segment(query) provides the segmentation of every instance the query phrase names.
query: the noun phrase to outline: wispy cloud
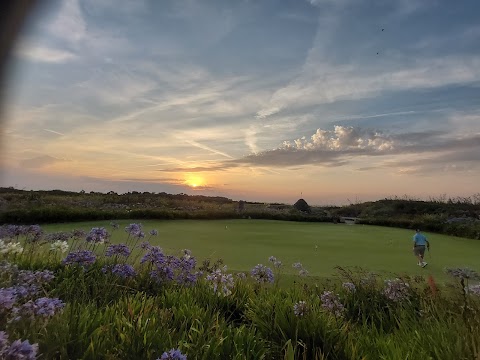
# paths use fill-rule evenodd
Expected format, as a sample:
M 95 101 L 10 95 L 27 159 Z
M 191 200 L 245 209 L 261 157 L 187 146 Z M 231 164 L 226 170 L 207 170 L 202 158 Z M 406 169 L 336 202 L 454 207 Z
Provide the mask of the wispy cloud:
M 21 161 L 21 165 L 26 168 L 41 168 L 49 166 L 55 164 L 64 162 L 69 160 L 56 158 L 48 155 L 43 155 L 32 158 Z
M 47 129 L 42 129 L 47 132 L 48 132 L 62 136 L 66 135 L 64 134 L 53 130 Z
M 35 46 L 31 44 L 27 43 L 21 43 L 16 49 L 16 54 L 28 60 L 49 63 L 63 63 L 71 61 L 77 59 L 77 56 L 73 53 L 69 51 L 61 49 L 57 49 L 43 46 Z

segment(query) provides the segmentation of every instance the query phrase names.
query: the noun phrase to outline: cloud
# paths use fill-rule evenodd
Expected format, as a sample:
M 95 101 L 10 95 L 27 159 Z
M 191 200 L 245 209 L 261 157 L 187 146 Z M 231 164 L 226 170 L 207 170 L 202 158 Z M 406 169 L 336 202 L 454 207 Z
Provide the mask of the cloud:
M 19 45 L 16 49 L 16 54 L 28 60 L 49 63 L 63 63 L 71 61 L 76 59 L 78 57 L 73 53 L 66 50 L 58 49 L 42 46 L 36 46 L 26 43 L 24 43 Z
M 22 160 L 20 163 L 23 167 L 28 168 L 42 168 L 47 167 L 51 165 L 64 162 L 69 160 L 52 157 L 48 155 L 43 155 L 33 158 Z
M 42 129 L 47 132 L 48 132 L 62 136 L 66 135 L 64 134 L 53 130 L 47 129 Z
M 480 134 L 460 137 L 448 137 L 444 132 L 418 133 L 388 134 L 373 130 L 341 126 L 335 126 L 333 130 L 325 130 L 319 129 L 309 138 L 304 137 L 291 141 L 285 141 L 282 146 L 276 149 L 265 151 L 238 159 L 232 162 L 240 165 L 257 166 L 291 167 L 301 165 L 342 166 L 359 159 L 370 158 L 390 158 L 407 154 L 442 153 L 451 155 L 442 155 L 448 162 L 449 156 L 454 157 L 454 152 L 474 149 L 480 153 Z M 362 170 L 375 167 L 373 166 L 360 168 Z
M 61 6 L 54 20 L 48 26 L 49 30 L 52 35 L 74 43 L 84 39 L 87 33 L 87 26 L 78 0 L 61 0 Z

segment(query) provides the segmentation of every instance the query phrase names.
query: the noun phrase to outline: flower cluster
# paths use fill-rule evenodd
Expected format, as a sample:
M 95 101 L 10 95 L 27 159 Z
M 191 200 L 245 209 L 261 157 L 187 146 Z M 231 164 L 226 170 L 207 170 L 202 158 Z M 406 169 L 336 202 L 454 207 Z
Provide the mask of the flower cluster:
M 110 224 L 114 230 L 118 230 L 119 228 L 119 224 L 115 222 L 111 222 Z
M 309 307 L 305 301 L 300 301 L 296 303 L 295 303 L 293 307 L 293 311 L 296 317 L 303 317 L 308 313 L 309 309 Z
M 480 277 L 479 273 L 472 269 L 468 268 L 446 268 L 446 273 L 454 277 L 461 279 L 479 279 Z
M 8 335 L 4 331 L 0 331 L 0 358 L 10 360 L 35 360 L 37 357 L 38 348 L 38 344 L 30 344 L 28 340 L 23 341 L 19 340 L 16 340 L 10 344 L 8 340 Z
M 78 229 L 74 229 L 71 234 L 71 237 L 74 239 L 80 239 L 85 237 L 86 236 L 86 232 L 84 230 Z
M 356 291 L 356 287 L 354 283 L 350 282 L 344 282 L 342 285 L 342 287 L 346 289 L 348 292 L 352 293 Z
M 59 252 L 64 253 L 68 251 L 69 246 L 67 242 L 67 241 L 56 240 L 56 241 L 51 244 L 50 247 L 50 251 L 55 252 Z
M 102 268 L 102 272 L 105 273 L 109 272 L 123 278 L 127 278 L 134 277 L 136 276 L 136 272 L 133 266 L 132 266 L 128 264 L 116 264 L 112 266 L 105 266 Z
M 50 233 L 46 235 L 45 234 L 44 240 L 48 242 L 54 243 L 55 242 L 67 242 L 72 236 L 72 234 L 67 232 L 53 232 L 55 233 Z
M 16 239 L 18 240 L 20 236 L 24 236 L 26 242 L 35 242 L 39 241 L 42 237 L 43 231 L 39 225 L 30 225 L 26 226 L 18 225 L 4 225 L 0 227 L 0 239 L 9 239 L 11 240 Z
M 156 236 L 158 235 L 158 231 L 155 229 L 153 229 L 149 232 L 150 236 Z
M 12 312 L 14 316 L 14 320 L 17 321 L 21 319 L 32 319 L 38 316 L 48 318 L 53 316 L 64 308 L 65 304 L 57 298 L 51 298 L 44 297 L 34 300 L 30 300 L 22 305 L 18 307 L 13 308 Z
M 129 247 L 125 244 L 118 244 L 116 245 L 110 245 L 107 249 L 105 253 L 105 256 L 109 257 L 116 256 L 121 256 L 128 257 L 131 253 L 131 251 Z
M 298 270 L 299 270 L 299 275 L 303 277 L 307 276 L 308 275 L 308 271 L 306 270 L 300 262 L 299 262 L 292 264 L 292 267 Z
M 184 255 L 179 258 L 172 255 L 165 255 L 160 247 L 156 246 L 149 246 L 146 253 L 141 260 L 141 264 L 149 263 L 155 267 L 150 273 L 150 276 L 158 282 L 166 282 L 176 280 L 177 283 L 183 285 L 190 285 L 196 282 L 198 275 L 198 273 L 193 272 L 196 265 L 196 259 L 190 255 L 190 250 L 184 250 Z
M 90 230 L 86 237 L 86 241 L 90 243 L 95 243 L 95 244 L 99 243 L 103 243 L 108 240 L 109 236 L 109 234 L 105 228 L 103 227 L 95 227 Z
M 277 268 L 281 268 L 282 266 L 282 262 L 277 259 L 276 257 L 272 256 L 270 256 L 269 259 L 270 262 L 272 262 L 274 267 Z
M 226 274 L 227 268 L 225 265 L 222 269 L 217 269 L 212 273 L 206 276 L 206 280 L 210 282 L 210 286 L 212 287 L 214 292 L 219 296 L 227 296 L 231 294 L 234 286 L 234 280 L 232 274 Z
M 36 285 L 40 286 L 48 283 L 54 279 L 55 277 L 53 272 L 49 270 L 37 271 L 22 270 L 18 272 L 17 278 L 17 282 L 27 286 Z
M 181 353 L 182 352 L 178 349 L 171 349 L 170 351 L 166 352 L 164 352 L 158 360 L 187 360 L 187 356 Z
M 20 243 L 21 242 L 4 242 L 4 240 L 0 240 L 0 254 L 5 254 L 3 255 L 12 254 L 19 254 L 23 252 L 23 248 Z
M 91 265 L 96 262 L 96 257 L 94 253 L 92 251 L 86 250 L 76 250 L 78 251 L 70 252 L 67 256 L 62 262 L 65 265 L 76 265 L 84 267 L 87 267 Z
M 125 231 L 129 234 L 129 236 L 140 238 L 144 238 L 145 236 L 144 232 L 142 230 L 142 226 L 141 224 L 133 223 L 125 227 Z
M 251 271 L 251 275 L 257 282 L 262 283 L 266 283 L 268 282 L 273 283 L 274 281 L 274 275 L 271 269 L 262 264 L 257 264 Z
M 469 286 L 468 291 L 472 294 L 477 295 L 475 296 L 480 296 L 480 284 L 478 285 L 473 285 Z
M 243 279 L 241 280 L 246 279 L 247 275 L 245 273 L 241 272 L 240 272 L 236 274 L 237 278 L 241 279 Z
M 386 280 L 385 282 L 384 295 L 390 300 L 395 302 L 399 302 L 408 299 L 410 292 L 410 288 L 409 284 L 397 278 L 392 280 Z
M 337 317 L 340 317 L 344 315 L 345 309 L 344 305 L 340 302 L 339 296 L 330 291 L 324 291 L 320 298 L 322 302 L 322 307 Z

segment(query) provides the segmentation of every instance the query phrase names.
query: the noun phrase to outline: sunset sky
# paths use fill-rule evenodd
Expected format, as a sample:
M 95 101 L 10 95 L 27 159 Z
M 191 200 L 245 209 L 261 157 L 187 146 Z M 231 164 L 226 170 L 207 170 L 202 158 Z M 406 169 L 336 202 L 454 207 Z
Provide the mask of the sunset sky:
M 216 195 L 245 200 L 292 203 L 302 196 L 309 204 L 340 204 L 406 194 L 413 197 L 465 196 L 480 192 L 480 1 L 474 0 L 238 0 L 68 0 L 47 2 L 29 20 L 12 54 L 3 108 L 0 185 L 29 189 L 55 189 L 115 192 L 140 191 Z

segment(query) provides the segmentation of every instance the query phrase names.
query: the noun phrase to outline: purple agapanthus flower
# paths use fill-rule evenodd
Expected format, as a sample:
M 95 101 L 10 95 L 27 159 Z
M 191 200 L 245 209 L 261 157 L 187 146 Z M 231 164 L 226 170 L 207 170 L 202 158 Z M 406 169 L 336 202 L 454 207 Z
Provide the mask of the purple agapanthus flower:
M 72 236 L 72 234 L 67 232 L 53 232 L 55 233 L 50 233 L 46 235 L 45 234 L 44 240 L 52 243 L 56 241 L 68 241 Z
M 268 282 L 273 283 L 274 281 L 274 275 L 271 269 L 262 264 L 257 264 L 251 271 L 251 275 L 257 282 L 262 283 L 266 283 Z
M 1 289 L 0 290 L 0 313 L 4 312 L 4 311 L 12 309 L 17 300 L 17 297 L 13 288 L 3 288 Z
M 53 316 L 64 308 L 65 303 L 57 298 L 51 298 L 43 297 L 35 300 L 36 301 L 30 300 L 12 311 L 16 320 L 29 318 L 32 319 L 37 316 L 47 318 Z
M 148 233 L 152 236 L 156 236 L 158 235 L 158 231 L 155 229 L 153 229 Z
M 143 249 L 149 249 L 151 246 L 149 242 L 148 241 L 144 241 L 140 244 L 140 248 Z
M 26 286 L 35 285 L 42 285 L 48 283 L 54 279 L 55 277 L 53 272 L 49 270 L 38 271 L 20 270 L 17 276 L 17 282 L 21 284 Z
M 181 353 L 182 352 L 178 349 L 171 349 L 170 351 L 166 352 L 164 352 L 158 360 L 187 360 L 187 356 Z
M 108 240 L 109 236 L 109 234 L 105 228 L 103 227 L 95 227 L 90 230 L 86 237 L 86 241 L 92 243 L 103 243 Z
M 468 268 L 449 268 L 445 269 L 446 273 L 454 277 L 461 279 L 480 279 L 480 274 L 476 271 L 472 269 Z
M 226 274 L 227 267 L 225 265 L 222 269 L 217 269 L 210 274 L 206 276 L 206 280 L 210 283 L 210 285 L 213 289 L 214 293 L 218 294 L 220 296 L 227 296 L 231 294 L 234 286 L 234 280 L 232 274 Z
M 303 268 L 303 265 L 299 262 L 295 262 L 297 263 L 292 264 L 292 267 L 299 270 Z
M 356 291 L 356 285 L 351 282 L 344 282 L 342 285 L 342 287 L 346 289 L 348 292 L 352 293 Z
M 37 357 L 38 348 L 38 344 L 30 344 L 28 340 L 23 341 L 19 340 L 15 340 L 15 341 L 4 349 L 0 355 L 0 359 L 13 360 L 35 360 Z
M 395 302 L 399 302 L 408 299 L 410 292 L 410 288 L 409 284 L 397 278 L 393 280 L 386 280 L 385 282 L 384 295 L 390 300 Z
M 96 257 L 94 253 L 92 251 L 86 250 L 76 250 L 78 251 L 70 252 L 67 256 L 62 262 L 65 265 L 78 265 L 84 267 L 86 267 L 91 265 L 96 262 Z
M 125 227 L 125 230 L 130 236 L 135 237 L 142 237 L 140 236 L 142 233 L 144 238 L 144 235 L 142 231 L 142 226 L 141 224 L 133 223 Z
M 344 315 L 345 309 L 338 296 L 333 293 L 334 292 L 328 291 L 324 291 L 322 295 L 320 296 L 322 303 L 322 307 L 337 317 L 340 317 Z
M 480 296 L 480 284 L 476 285 L 470 285 L 468 289 L 469 292 L 474 295 L 479 296 Z
M 119 228 L 119 224 L 115 222 L 111 222 L 110 224 L 113 228 L 114 230 L 118 230 Z
M 293 311 L 296 317 L 303 317 L 308 313 L 309 309 L 309 308 L 306 302 L 304 301 L 300 301 L 296 303 L 295 303 L 293 307 Z
M 112 266 L 104 266 L 101 271 L 105 273 L 109 272 L 123 278 L 135 277 L 136 276 L 136 272 L 133 266 L 128 264 L 116 264 Z
M 4 331 L 0 331 L 0 355 L 1 355 L 3 351 L 9 344 L 8 338 L 8 334 Z
M 110 245 L 107 249 L 105 253 L 105 256 L 109 257 L 116 256 L 121 256 L 128 257 L 131 253 L 131 251 L 129 247 L 125 244 L 117 244 L 115 245 Z
M 146 262 L 155 263 L 159 263 L 157 262 L 163 263 L 165 260 L 165 254 L 164 256 L 163 251 L 160 247 L 156 246 L 150 246 L 147 251 L 145 255 L 142 257 L 141 262 L 142 264 Z

